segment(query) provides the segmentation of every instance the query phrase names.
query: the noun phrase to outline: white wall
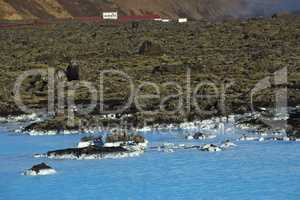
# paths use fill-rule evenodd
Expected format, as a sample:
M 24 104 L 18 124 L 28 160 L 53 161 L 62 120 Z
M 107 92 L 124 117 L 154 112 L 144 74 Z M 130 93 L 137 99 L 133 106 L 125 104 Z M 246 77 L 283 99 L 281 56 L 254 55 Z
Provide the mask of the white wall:
M 118 13 L 116 12 L 103 12 L 102 15 L 103 19 L 107 19 L 116 20 L 118 19 Z

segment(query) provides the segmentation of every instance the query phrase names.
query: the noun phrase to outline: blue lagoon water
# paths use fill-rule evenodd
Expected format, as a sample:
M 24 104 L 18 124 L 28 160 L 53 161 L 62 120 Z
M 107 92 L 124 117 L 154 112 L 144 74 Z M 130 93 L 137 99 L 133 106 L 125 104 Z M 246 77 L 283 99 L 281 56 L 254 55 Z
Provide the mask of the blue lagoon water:
M 238 147 L 230 150 L 214 153 L 202 152 L 195 150 L 184 150 L 173 153 L 166 153 L 154 151 L 150 151 L 139 157 L 125 159 L 77 161 L 73 160 L 53 160 L 33 158 L 33 154 L 62 148 L 73 147 L 82 136 L 50 136 L 36 137 L 11 135 L 5 128 L 0 128 L 0 199 L 7 200 L 72 200 L 76 199 L 101 200 L 117 200 L 121 199 L 136 200 L 154 200 L 158 199 L 167 200 L 187 199 L 200 200 L 247 200 L 300 200 L 300 143 L 294 142 L 237 142 Z M 50 176 L 36 177 L 28 177 L 20 175 L 22 171 L 41 162 L 45 162 L 56 169 L 58 173 Z M 159 135 L 150 133 L 145 135 L 153 145 L 166 142 L 188 143 L 174 134 Z

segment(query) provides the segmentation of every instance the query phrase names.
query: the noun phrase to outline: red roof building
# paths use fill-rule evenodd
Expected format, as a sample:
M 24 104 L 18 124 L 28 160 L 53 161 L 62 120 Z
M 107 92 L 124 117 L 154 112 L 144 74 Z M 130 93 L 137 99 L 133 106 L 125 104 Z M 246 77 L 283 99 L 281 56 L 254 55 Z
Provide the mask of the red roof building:
M 121 21 L 137 21 L 148 20 L 153 20 L 162 18 L 158 15 L 137 15 L 133 16 L 134 15 L 130 16 L 122 16 L 118 19 Z

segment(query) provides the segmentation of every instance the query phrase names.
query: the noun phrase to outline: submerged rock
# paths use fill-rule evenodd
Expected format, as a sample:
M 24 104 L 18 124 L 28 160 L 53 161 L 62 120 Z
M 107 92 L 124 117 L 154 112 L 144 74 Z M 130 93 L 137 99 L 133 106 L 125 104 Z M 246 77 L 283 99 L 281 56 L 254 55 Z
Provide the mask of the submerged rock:
M 226 149 L 236 147 L 237 145 L 232 142 L 231 142 L 228 140 L 227 140 L 223 142 L 220 147 L 223 149 Z
M 165 143 L 157 147 L 157 151 L 162 152 L 172 153 L 175 152 L 176 149 L 179 149 L 179 146 L 175 144 L 171 143 Z
M 207 144 L 203 145 L 200 149 L 202 151 L 213 152 L 217 152 L 222 151 L 222 148 L 216 145 L 212 144 Z
M 152 147 L 150 148 L 153 150 L 155 150 L 159 152 L 173 153 L 174 152 L 177 150 L 182 150 L 195 149 L 199 149 L 200 147 L 200 146 L 189 144 L 179 144 L 169 143 L 165 143 L 163 144 L 158 146 Z
M 244 135 L 237 140 L 242 141 L 258 141 L 261 139 L 257 136 L 249 136 L 245 134 L 242 134 Z
M 273 141 L 290 141 L 292 140 L 288 137 L 284 136 L 274 136 L 270 137 L 264 138 L 264 140 Z
M 205 134 L 200 132 L 198 132 L 192 135 L 187 136 L 186 139 L 190 140 L 194 139 L 196 140 L 200 140 L 211 139 L 216 138 L 216 135 L 209 134 Z
M 57 171 L 44 163 L 40 163 L 42 164 L 35 165 L 31 168 L 24 171 L 23 175 L 27 176 L 48 175 L 55 174 L 56 172 Z

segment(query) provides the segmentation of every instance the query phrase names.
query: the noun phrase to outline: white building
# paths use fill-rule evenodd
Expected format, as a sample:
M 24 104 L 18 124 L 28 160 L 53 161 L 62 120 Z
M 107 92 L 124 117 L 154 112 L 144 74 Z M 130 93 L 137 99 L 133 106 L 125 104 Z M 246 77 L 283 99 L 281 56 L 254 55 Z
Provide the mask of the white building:
M 160 21 L 165 22 L 167 22 L 165 23 L 172 21 L 169 19 L 163 19 Z
M 189 20 L 186 18 L 179 18 L 178 21 L 180 23 L 185 23 Z
M 105 20 L 118 20 L 118 12 L 103 12 L 102 14 L 102 18 Z

